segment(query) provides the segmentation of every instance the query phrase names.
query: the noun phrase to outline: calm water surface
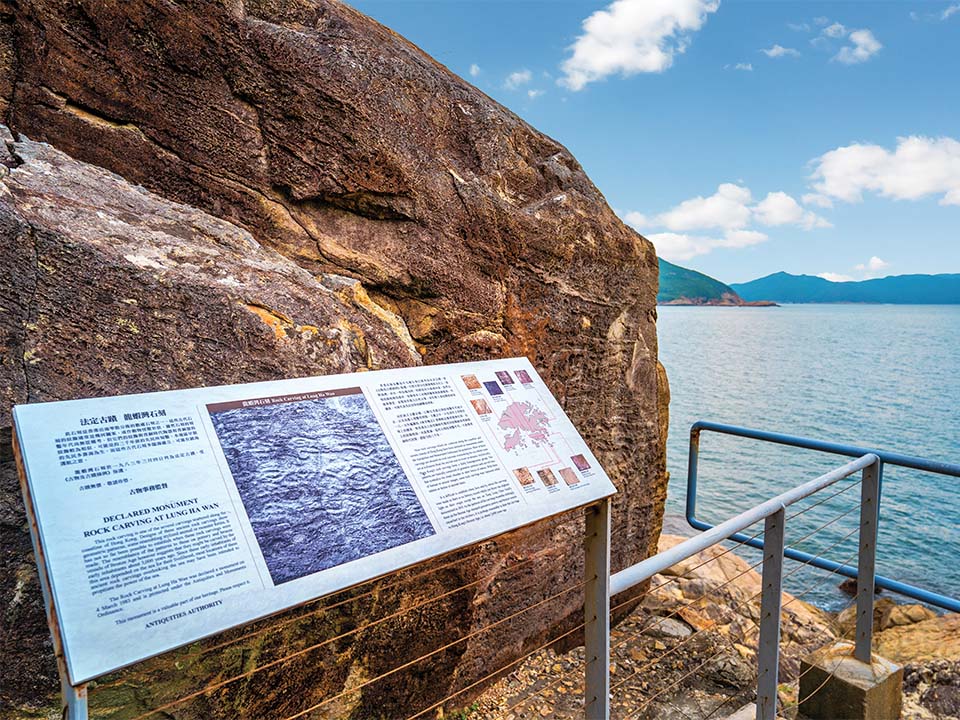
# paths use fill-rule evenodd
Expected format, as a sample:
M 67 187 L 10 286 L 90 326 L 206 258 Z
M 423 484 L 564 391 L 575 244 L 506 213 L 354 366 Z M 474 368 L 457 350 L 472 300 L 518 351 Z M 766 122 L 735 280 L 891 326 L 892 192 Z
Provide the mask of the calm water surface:
M 689 428 L 697 418 L 889 450 L 960 463 L 960 306 L 796 305 L 775 308 L 660 307 L 658 325 L 661 360 L 667 370 L 672 391 L 668 465 L 672 476 L 667 511 L 683 513 Z M 885 468 L 878 562 L 879 573 L 960 598 L 960 480 L 892 467 Z M 701 438 L 699 518 L 716 523 L 846 461 L 839 457 L 706 433 Z M 852 489 L 788 522 L 787 544 L 840 561 L 855 560 L 856 538 L 857 512 L 852 512 L 802 542 L 797 541 L 855 506 L 860 489 Z M 838 577 L 802 568 L 784 581 L 788 589 L 815 603 L 835 609 L 846 602 L 837 590 Z M 789 561 L 786 573 L 797 567 Z

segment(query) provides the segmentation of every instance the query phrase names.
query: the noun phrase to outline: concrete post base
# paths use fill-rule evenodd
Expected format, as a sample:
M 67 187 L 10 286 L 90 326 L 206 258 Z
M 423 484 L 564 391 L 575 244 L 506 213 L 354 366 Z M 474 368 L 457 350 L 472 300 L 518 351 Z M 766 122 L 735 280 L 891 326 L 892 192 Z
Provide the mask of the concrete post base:
M 901 714 L 903 672 L 902 668 L 874 654 L 870 665 L 853 658 L 853 643 L 840 642 L 815 652 L 801 661 L 801 676 L 799 692 L 800 714 L 812 720 L 897 720 Z
M 742 707 L 732 714 L 722 720 L 756 720 L 756 707 L 755 703 L 750 703 Z

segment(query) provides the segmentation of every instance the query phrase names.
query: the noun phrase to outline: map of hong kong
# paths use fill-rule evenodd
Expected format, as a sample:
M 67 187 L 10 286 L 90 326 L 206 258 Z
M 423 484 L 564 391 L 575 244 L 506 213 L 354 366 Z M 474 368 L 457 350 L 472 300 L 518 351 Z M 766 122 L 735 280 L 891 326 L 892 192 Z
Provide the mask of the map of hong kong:
M 507 432 L 504 445 L 505 450 L 510 451 L 516 448 L 526 447 L 528 439 L 538 446 L 549 444 L 550 418 L 545 412 L 528 402 L 514 402 L 507 407 L 499 421 L 498 426 Z

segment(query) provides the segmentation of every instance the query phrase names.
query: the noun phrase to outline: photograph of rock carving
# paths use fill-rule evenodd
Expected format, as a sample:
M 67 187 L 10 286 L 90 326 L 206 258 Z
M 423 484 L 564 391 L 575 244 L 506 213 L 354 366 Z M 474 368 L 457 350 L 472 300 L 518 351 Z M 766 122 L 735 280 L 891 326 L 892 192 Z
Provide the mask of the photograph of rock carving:
M 327 398 L 211 412 L 211 419 L 274 583 L 280 584 L 433 535 L 435 531 L 363 394 L 357 393 Z

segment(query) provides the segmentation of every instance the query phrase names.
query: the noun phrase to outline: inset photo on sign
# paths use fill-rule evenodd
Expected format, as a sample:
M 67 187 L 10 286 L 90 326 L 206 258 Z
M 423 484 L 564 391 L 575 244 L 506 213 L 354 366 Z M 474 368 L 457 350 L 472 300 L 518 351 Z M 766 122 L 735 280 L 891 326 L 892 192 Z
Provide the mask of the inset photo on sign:
M 516 370 L 515 373 L 517 377 L 522 384 L 532 384 L 532 378 L 526 370 L 520 369 L 522 370 Z
M 475 399 L 470 401 L 474 408 L 477 413 L 480 415 L 492 414 L 492 410 L 490 406 L 485 399 Z
M 496 371 L 495 373 L 497 377 L 503 385 L 509 385 L 514 384 L 513 378 L 511 376 L 508 371 Z
M 360 388 L 346 388 L 305 394 L 207 405 L 218 438 L 274 583 L 280 584 L 433 535 L 435 531 Z
M 557 484 L 557 479 L 554 473 L 551 469 L 547 468 L 536 471 L 544 485 L 551 488 Z
M 529 486 L 534 484 L 535 480 L 529 469 L 525 467 L 516 469 L 513 471 L 517 479 L 522 486 Z
M 581 471 L 585 471 L 589 469 L 590 465 L 583 454 L 578 454 L 571 457 L 571 459 L 575 466 Z
M 483 384 L 486 388 L 489 393 L 493 396 L 498 396 L 504 394 L 502 389 L 499 384 L 495 381 L 485 381 Z
M 568 486 L 572 486 L 578 484 L 580 481 L 578 477 L 572 468 L 566 467 L 560 470 L 560 474 L 564 481 Z
M 466 387 L 471 390 L 478 390 L 482 389 L 482 387 L 476 376 L 477 375 L 463 375 L 462 379 Z

